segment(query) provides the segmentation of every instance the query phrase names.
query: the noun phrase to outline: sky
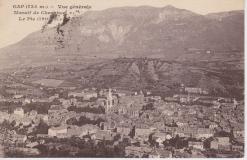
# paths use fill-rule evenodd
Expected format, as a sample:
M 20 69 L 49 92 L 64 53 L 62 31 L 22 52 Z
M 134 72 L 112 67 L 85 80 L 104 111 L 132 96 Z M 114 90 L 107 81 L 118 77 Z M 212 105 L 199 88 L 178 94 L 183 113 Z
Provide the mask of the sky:
M 13 5 L 28 5 L 33 4 L 54 6 L 54 9 L 47 9 L 47 11 L 65 11 L 65 9 L 59 10 L 57 5 L 88 5 L 93 7 L 89 10 L 102 10 L 108 8 L 126 6 L 138 6 L 145 5 L 157 7 L 163 7 L 167 5 L 171 5 L 178 8 L 187 9 L 200 14 L 205 14 L 215 12 L 220 12 L 234 10 L 244 10 L 244 0 L 0 0 L 0 49 L 11 44 L 18 42 L 29 34 L 40 29 L 44 25 L 45 21 L 34 21 L 29 22 L 25 21 L 18 21 L 18 15 L 14 15 L 13 12 L 17 10 L 22 11 L 29 10 L 34 11 L 35 9 L 20 9 L 13 8 Z M 88 10 L 84 9 L 80 11 L 79 15 Z

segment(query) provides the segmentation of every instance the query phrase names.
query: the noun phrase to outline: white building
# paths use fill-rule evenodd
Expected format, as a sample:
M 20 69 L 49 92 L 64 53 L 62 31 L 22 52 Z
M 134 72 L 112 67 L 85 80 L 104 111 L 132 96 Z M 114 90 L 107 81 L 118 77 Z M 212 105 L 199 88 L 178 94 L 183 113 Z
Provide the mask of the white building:
M 203 150 L 204 149 L 203 142 L 201 142 L 189 141 L 188 144 L 188 146 L 193 148 L 196 149 Z
M 68 131 L 67 126 L 61 126 L 59 127 L 53 127 L 48 129 L 48 135 L 54 137 L 54 136 L 58 136 L 60 134 L 67 134 Z
M 89 93 L 85 93 L 83 97 L 84 100 L 90 100 L 92 98 L 97 98 L 97 93 L 95 92 L 87 92 Z
M 14 111 L 14 115 L 21 116 L 19 117 L 24 117 L 24 112 L 23 108 L 16 108 Z

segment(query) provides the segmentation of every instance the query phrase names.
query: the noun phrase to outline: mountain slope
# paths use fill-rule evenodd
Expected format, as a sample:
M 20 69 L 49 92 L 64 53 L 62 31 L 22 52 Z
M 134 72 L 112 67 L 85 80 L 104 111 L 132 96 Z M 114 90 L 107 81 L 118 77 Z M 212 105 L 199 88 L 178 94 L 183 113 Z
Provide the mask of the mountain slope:
M 211 14 L 205 16 L 197 14 L 187 10 L 179 9 L 171 6 L 167 6 L 162 8 L 157 8 L 145 6 L 139 7 L 124 7 L 108 9 L 101 11 L 89 11 L 79 17 L 74 17 L 65 25 L 59 28 L 52 28 L 48 29 L 43 32 L 39 31 L 31 34 L 18 43 L 0 50 L 1 61 L 2 67 L 8 64 L 11 60 L 12 66 L 17 66 L 21 64 L 33 65 L 39 63 L 53 63 L 60 60 L 57 58 L 62 55 L 65 56 L 76 55 L 94 57 L 107 57 L 111 58 L 122 57 L 160 57 L 172 60 L 187 56 L 189 49 L 204 50 L 211 50 L 215 52 L 243 51 L 244 45 L 244 16 L 243 12 L 220 13 Z

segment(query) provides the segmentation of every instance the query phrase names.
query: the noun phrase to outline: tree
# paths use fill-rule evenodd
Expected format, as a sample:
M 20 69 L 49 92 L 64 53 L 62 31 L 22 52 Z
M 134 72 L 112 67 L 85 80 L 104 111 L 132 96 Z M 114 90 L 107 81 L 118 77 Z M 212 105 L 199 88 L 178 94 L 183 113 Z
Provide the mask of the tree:
M 148 103 L 148 104 L 143 106 L 142 109 L 143 110 L 154 110 L 154 106 L 153 103 Z
M 130 133 L 129 134 L 130 137 L 133 138 L 134 138 L 135 134 L 135 127 L 134 125 Z
M 41 119 L 39 124 L 36 128 L 36 129 L 35 133 L 38 134 L 48 134 L 48 132 L 49 126 Z
M 151 133 L 148 138 L 148 142 L 149 142 L 151 146 L 155 146 L 155 142 L 156 143 L 153 138 L 154 133 Z

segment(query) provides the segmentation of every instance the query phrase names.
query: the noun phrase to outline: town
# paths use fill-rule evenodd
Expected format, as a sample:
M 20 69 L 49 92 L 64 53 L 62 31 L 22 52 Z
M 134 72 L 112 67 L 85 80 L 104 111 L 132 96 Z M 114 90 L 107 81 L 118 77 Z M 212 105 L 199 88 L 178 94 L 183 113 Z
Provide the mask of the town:
M 146 89 L 133 91 L 116 88 L 83 88 L 72 87 L 68 84 L 63 84 L 63 81 L 52 79 L 42 79 L 29 84 L 18 83 L 12 83 L 11 76 L 6 79 L 0 79 L 6 85 L 1 85 L 0 98 L 0 153 L 1 157 L 127 157 L 174 158 L 239 157 L 243 157 L 244 151 L 244 102 L 234 97 L 222 97 L 213 95 L 205 88 L 189 87 L 183 84 L 178 84 L 178 91 L 172 95 L 160 95 Z

